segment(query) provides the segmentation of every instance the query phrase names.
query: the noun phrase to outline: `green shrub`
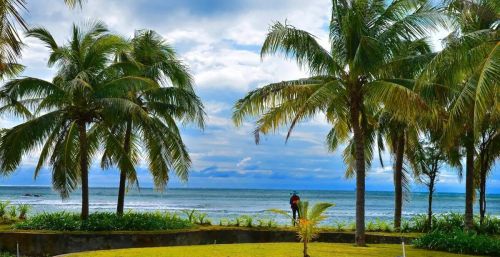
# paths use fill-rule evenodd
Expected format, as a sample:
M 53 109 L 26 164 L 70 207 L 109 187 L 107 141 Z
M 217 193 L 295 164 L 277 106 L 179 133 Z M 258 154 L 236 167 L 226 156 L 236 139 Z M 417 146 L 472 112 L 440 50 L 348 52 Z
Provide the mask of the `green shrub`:
M 12 254 L 7 252 L 0 252 L 0 257 L 14 257 L 16 256 Z
M 195 223 L 196 215 L 197 214 L 196 210 L 192 209 L 194 210 L 182 210 L 182 214 L 183 213 L 185 214 L 187 218 L 190 223 Z
M 494 238 L 494 237 L 483 235 L 479 235 L 474 232 L 464 232 L 460 230 L 456 230 L 451 232 L 447 232 L 436 230 L 417 239 L 413 242 L 416 247 L 432 250 L 439 250 L 462 254 L 470 254 L 494 256 L 500 256 L 500 240 Z
M 178 216 L 167 213 L 163 214 L 158 212 L 154 213 L 138 213 L 130 212 L 126 213 L 122 216 L 118 216 L 114 213 L 102 212 L 90 214 L 86 221 L 81 221 L 79 214 L 64 212 L 58 212 L 54 213 L 44 213 L 40 214 L 14 225 L 16 229 L 39 230 L 74 231 L 118 231 L 157 230 L 179 229 L 191 227 L 193 225 L 187 220 L 176 217 Z
M 17 217 L 17 210 L 16 206 L 10 206 L 9 211 L 8 211 L 10 219 L 16 219 Z
M 9 206 L 10 202 L 8 201 L 0 201 L 0 218 L 5 218 L 5 216 L 7 212 L 7 207 Z
M 207 218 L 209 216 L 205 213 L 197 213 L 197 214 L 194 219 L 195 221 L 194 223 L 201 225 L 211 225 L 211 221 Z
M 434 231 L 436 230 L 444 232 L 451 232 L 457 230 L 465 230 L 465 219 L 463 214 L 453 213 L 447 213 L 441 214 L 433 215 L 432 220 L 432 227 L 430 231 Z M 490 216 L 486 216 L 482 225 L 480 225 L 478 215 L 474 219 L 474 230 L 481 234 L 487 234 L 491 235 L 500 234 L 500 219 L 495 217 Z M 402 232 L 428 232 L 429 230 L 427 225 L 428 223 L 427 215 L 416 215 L 408 221 L 404 221 L 402 225 Z
M 334 223 L 336 231 L 344 231 L 346 227 L 346 222 L 342 221 L 335 221 Z

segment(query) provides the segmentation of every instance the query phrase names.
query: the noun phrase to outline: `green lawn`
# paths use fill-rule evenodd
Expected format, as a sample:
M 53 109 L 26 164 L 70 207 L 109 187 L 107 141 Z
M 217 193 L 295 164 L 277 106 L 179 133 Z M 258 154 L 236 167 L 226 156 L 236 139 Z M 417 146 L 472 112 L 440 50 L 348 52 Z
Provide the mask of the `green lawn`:
M 141 256 L 156 257 L 259 257 L 301 257 L 302 245 L 298 243 L 263 243 L 261 244 L 239 244 L 217 245 L 186 246 L 148 248 L 140 248 L 79 253 L 67 255 L 69 257 L 85 257 L 89 256 L 94 257 L 137 257 Z M 354 256 L 371 257 L 391 257 L 402 256 L 402 252 L 401 245 L 396 245 L 378 244 L 367 247 L 356 247 L 350 244 L 326 243 L 312 243 L 309 248 L 311 257 L 348 257 Z M 440 257 L 471 256 L 469 255 L 462 255 L 439 252 L 435 252 L 418 249 L 414 249 L 410 245 L 406 250 L 407 257 Z

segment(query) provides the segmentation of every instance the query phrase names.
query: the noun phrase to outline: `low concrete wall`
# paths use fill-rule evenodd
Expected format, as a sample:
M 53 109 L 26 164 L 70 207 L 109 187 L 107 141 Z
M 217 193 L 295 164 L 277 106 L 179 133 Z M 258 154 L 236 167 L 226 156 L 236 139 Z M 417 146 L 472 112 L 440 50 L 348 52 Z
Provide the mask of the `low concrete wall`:
M 236 229 L 221 229 L 219 230 L 181 231 L 177 232 L 135 232 L 91 233 L 45 233 L 23 232 L 0 232 L 0 250 L 11 252 L 15 252 L 17 243 L 19 244 L 21 256 L 51 256 L 60 254 L 84 251 L 141 247 L 175 246 L 186 245 L 219 244 L 246 243 L 283 242 L 293 242 L 297 241 L 296 233 L 289 231 Z M 325 242 L 354 243 L 354 235 L 350 233 L 323 232 L 316 241 Z M 368 243 L 401 243 L 400 237 L 395 236 L 367 235 L 366 239 Z

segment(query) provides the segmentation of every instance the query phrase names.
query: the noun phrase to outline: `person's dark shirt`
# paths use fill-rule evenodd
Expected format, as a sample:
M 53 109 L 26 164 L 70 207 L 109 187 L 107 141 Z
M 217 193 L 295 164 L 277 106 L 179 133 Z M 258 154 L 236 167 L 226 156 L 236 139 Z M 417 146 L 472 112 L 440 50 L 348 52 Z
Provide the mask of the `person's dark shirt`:
M 297 207 L 298 205 L 299 200 L 300 202 L 300 197 L 296 195 L 293 195 L 290 199 L 290 205 L 293 207 Z

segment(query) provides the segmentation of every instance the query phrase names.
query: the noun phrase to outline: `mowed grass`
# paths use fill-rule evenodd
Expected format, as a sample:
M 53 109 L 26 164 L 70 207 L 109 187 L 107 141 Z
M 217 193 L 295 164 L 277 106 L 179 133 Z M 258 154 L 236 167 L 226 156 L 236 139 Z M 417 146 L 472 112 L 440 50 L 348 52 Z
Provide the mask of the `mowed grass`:
M 119 250 L 96 251 L 72 254 L 64 256 L 75 257 L 138 257 L 142 256 L 155 257 L 271 257 L 302 257 L 302 245 L 299 243 L 263 243 L 259 244 L 233 244 L 185 246 L 123 249 Z M 402 256 L 402 250 L 401 245 L 378 244 L 374 244 L 367 247 L 356 247 L 351 244 L 329 243 L 311 243 L 309 246 L 309 253 L 311 257 L 349 257 L 353 256 L 372 257 L 393 257 Z M 470 256 L 416 249 L 410 246 L 406 246 L 406 256 L 411 257 L 447 257 Z

